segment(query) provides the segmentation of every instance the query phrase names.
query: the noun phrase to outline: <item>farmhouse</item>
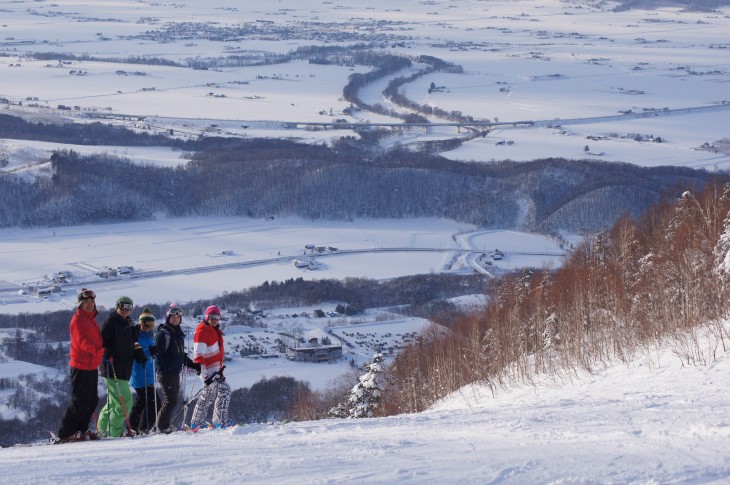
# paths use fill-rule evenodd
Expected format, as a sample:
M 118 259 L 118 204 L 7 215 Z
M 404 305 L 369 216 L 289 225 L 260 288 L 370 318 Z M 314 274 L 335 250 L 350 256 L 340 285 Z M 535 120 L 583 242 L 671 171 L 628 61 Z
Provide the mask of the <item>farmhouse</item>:
M 61 287 L 57 285 L 54 285 L 49 287 L 36 289 L 36 296 L 42 298 L 46 298 L 50 296 L 54 293 L 57 293 L 61 291 Z
M 320 345 L 318 338 L 310 338 L 306 345 L 293 347 L 288 345 L 287 352 L 287 358 L 296 361 L 321 362 L 332 361 L 337 360 L 342 357 L 342 345 Z
M 69 271 L 59 271 L 61 272 L 54 273 L 51 278 L 51 281 L 56 284 L 59 284 L 68 283 L 69 279 L 73 276 L 71 272 Z
M 295 260 L 294 261 L 294 266 L 297 268 L 310 268 L 312 261 L 308 259 L 300 260 L 302 259 L 297 259 Z

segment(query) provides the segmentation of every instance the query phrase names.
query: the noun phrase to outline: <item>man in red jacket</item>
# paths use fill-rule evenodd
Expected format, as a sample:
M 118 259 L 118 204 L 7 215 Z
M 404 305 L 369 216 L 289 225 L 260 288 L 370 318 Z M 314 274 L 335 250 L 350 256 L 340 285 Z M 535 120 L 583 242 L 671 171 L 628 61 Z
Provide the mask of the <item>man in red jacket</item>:
M 96 320 L 97 311 L 95 303 L 95 294 L 92 290 L 82 289 L 77 298 L 77 309 L 70 322 L 70 371 L 72 388 L 71 395 L 71 400 L 63 416 L 58 434 L 58 438 L 61 442 L 97 439 L 97 434 L 89 430 L 89 422 L 99 401 L 98 392 L 98 367 L 102 359 L 103 347 L 99 326 Z
M 206 310 L 204 320 L 198 324 L 194 337 L 194 362 L 202 364 L 200 375 L 204 382 L 205 386 L 199 396 L 193 414 L 191 425 L 195 427 L 205 424 L 205 420 L 210 403 L 214 402 L 212 423 L 215 427 L 228 425 L 228 408 L 230 399 L 231 389 L 222 373 L 224 358 L 224 348 L 223 333 L 220 328 L 221 314 L 220 309 L 216 306 L 209 306 Z

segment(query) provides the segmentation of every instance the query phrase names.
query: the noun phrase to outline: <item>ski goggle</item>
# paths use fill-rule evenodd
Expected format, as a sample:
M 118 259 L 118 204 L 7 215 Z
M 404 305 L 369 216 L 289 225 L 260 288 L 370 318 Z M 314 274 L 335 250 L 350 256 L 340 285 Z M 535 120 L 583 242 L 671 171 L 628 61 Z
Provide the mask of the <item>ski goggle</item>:
M 221 318 L 222 318 L 220 314 L 210 314 L 208 317 L 208 319 L 213 320 L 221 320 Z
M 171 315 L 177 315 L 182 316 L 183 314 L 183 309 L 179 307 L 173 307 L 168 310 L 168 314 Z
M 80 291 L 78 298 L 80 300 L 91 299 L 95 299 L 95 293 L 91 290 L 85 290 L 81 292 Z
M 118 304 L 118 308 L 122 309 L 123 310 L 132 310 L 133 306 L 134 306 L 133 303 L 127 303 L 123 302 Z

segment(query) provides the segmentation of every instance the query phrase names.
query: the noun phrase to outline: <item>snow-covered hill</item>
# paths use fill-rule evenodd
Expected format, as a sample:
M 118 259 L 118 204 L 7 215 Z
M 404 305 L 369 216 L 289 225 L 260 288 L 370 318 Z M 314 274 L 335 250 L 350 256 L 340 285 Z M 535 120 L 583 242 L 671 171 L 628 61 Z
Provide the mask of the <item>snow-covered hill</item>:
M 227 429 L 63 445 L 7 448 L 0 450 L 3 483 L 169 483 L 182 484 L 211 483 L 333 484 L 350 483 L 606 484 L 730 483 L 730 401 L 726 383 L 730 382 L 730 352 L 717 348 L 717 361 L 701 367 L 683 365 L 670 346 L 592 375 L 575 375 L 561 383 L 499 391 L 495 398 L 483 387 L 459 392 L 426 413 L 371 419 L 341 419 L 266 425 L 249 425 Z

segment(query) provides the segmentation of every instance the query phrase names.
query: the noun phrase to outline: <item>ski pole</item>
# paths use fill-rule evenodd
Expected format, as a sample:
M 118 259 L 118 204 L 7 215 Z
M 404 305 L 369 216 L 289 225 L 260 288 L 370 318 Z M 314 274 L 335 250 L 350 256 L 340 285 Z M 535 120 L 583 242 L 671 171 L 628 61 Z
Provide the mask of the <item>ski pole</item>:
M 149 419 L 148 400 L 149 396 L 147 386 L 148 388 L 147 370 L 145 364 L 144 375 L 144 399 L 145 421 L 145 427 L 149 429 Z
M 188 402 L 190 402 L 197 398 L 199 394 L 205 390 L 209 386 L 214 382 L 216 375 L 220 375 L 226 366 L 224 366 L 210 376 L 204 380 L 204 385 L 195 395 L 190 398 Z M 180 415 L 180 411 L 172 418 L 171 422 L 175 420 Z M 183 422 L 184 425 L 184 419 Z
M 107 432 L 107 437 L 110 437 L 110 429 L 111 425 L 110 420 L 110 407 L 111 409 L 110 400 L 110 389 L 108 385 L 107 387 L 107 402 L 106 406 Z M 108 381 L 110 360 L 106 360 L 107 374 L 107 383 Z
M 188 372 L 186 369 L 183 373 L 182 377 L 182 381 L 183 403 L 183 408 L 187 408 L 187 403 L 186 405 L 187 400 L 186 396 L 192 393 L 192 387 L 191 385 L 190 393 L 187 392 L 187 376 Z
M 193 395 L 193 391 L 198 379 L 191 379 L 191 386 L 188 392 L 186 381 L 187 381 L 187 371 L 183 375 L 183 409 L 182 407 L 183 414 L 183 418 L 181 422 L 180 429 L 182 429 L 187 419 L 187 412 L 189 404 L 199 393 Z
M 192 377 L 191 381 L 191 385 L 189 391 L 185 394 L 186 389 L 183 387 L 184 394 L 183 407 L 183 418 L 180 425 L 181 430 L 184 426 L 187 418 L 187 414 L 188 406 L 191 401 L 191 397 L 198 379 Z M 184 349 L 190 348 L 190 332 L 186 332 L 186 343 Z M 187 370 L 184 375 L 184 379 L 188 378 L 187 377 Z M 188 358 L 186 351 L 185 357 Z
M 154 402 L 155 418 L 155 423 L 153 429 L 152 427 L 152 432 L 158 432 L 159 430 L 158 426 L 159 420 L 159 411 L 157 405 L 156 379 L 155 362 L 155 356 L 151 356 L 152 361 L 153 383 Z M 148 425 L 149 427 L 149 422 Z
M 197 379 L 193 379 L 190 387 L 190 391 L 186 394 L 193 397 L 184 397 L 182 412 L 183 410 L 183 418 L 181 422 L 180 429 L 182 429 L 187 418 L 187 412 L 189 403 L 193 400 L 193 398 L 199 394 L 199 392 L 193 396 L 193 392 Z

